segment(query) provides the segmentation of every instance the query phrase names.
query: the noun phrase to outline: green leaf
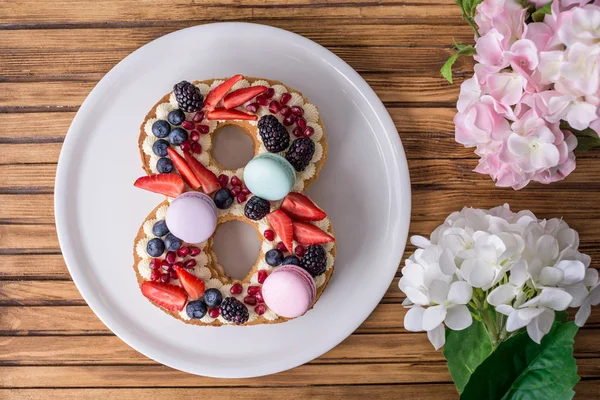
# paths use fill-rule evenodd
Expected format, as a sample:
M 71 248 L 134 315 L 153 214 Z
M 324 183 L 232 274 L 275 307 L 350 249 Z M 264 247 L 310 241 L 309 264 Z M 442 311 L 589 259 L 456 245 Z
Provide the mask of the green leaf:
M 568 320 L 568 315 L 566 311 L 556 311 L 555 314 L 555 321 L 557 322 L 566 323 Z
M 472 55 L 476 54 L 475 48 L 470 45 L 461 45 L 457 44 L 456 46 L 457 50 L 446 62 L 439 71 L 445 79 L 446 78 L 450 83 L 453 83 L 452 74 L 452 67 L 455 62 L 460 55 Z
M 446 328 L 446 342 L 444 346 L 443 353 L 447 361 L 448 368 L 457 389 L 460 394 L 468 382 L 471 375 L 480 364 L 492 353 L 493 347 L 484 325 L 480 322 L 474 320 L 472 326 L 460 331 L 454 331 Z
M 551 10 L 552 2 L 550 2 L 542 7 L 531 14 L 531 16 L 534 22 L 543 22 L 544 20 L 545 15 L 550 14 L 553 12 Z
M 500 344 L 496 349 L 473 373 L 460 398 L 462 400 L 482 399 L 495 400 L 513 400 L 536 399 L 553 400 L 572 399 L 575 393 L 572 388 L 579 380 L 577 373 L 577 368 L 573 354 L 574 337 L 577 331 L 577 326 L 572 322 L 564 324 L 556 322 L 551 330 L 543 339 L 540 345 L 532 341 L 525 332 L 520 333 Z
M 576 146 L 575 151 L 580 152 L 585 152 L 591 149 L 595 148 L 600 147 L 600 137 L 596 136 L 597 137 L 579 136 L 577 137 L 578 143 L 577 148 Z

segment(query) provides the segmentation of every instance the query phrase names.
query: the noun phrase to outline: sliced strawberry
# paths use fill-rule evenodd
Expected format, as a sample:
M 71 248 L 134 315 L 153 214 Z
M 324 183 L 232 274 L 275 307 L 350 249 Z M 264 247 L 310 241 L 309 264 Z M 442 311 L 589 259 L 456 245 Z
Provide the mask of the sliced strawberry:
M 287 195 L 282 203 L 280 208 L 290 216 L 295 219 L 305 221 L 318 221 L 324 219 L 327 215 L 320 209 L 306 196 L 302 194 L 292 192 Z
M 192 189 L 197 190 L 201 187 L 200 181 L 196 177 L 196 176 L 184 159 L 173 149 L 169 147 L 167 150 L 170 157 L 174 165 L 181 176 L 185 181 Z
M 329 243 L 334 241 L 333 237 L 314 225 L 306 222 L 293 222 L 293 235 L 295 240 L 299 243 L 303 245 L 309 245 Z
M 188 151 L 184 151 L 184 156 L 187 163 L 190 168 L 201 185 L 203 190 L 207 195 L 219 189 L 220 187 L 217 177 L 214 173 L 205 167 Z
M 191 299 L 196 300 L 202 298 L 205 290 L 205 285 L 203 281 L 199 278 L 184 269 L 180 267 L 174 267 L 179 282 Z
M 155 174 L 148 176 L 140 177 L 135 181 L 134 186 L 142 189 L 172 197 L 176 197 L 184 192 L 184 183 L 180 176 L 173 174 Z
M 281 210 L 277 210 L 266 216 L 271 226 L 275 231 L 282 241 L 285 246 L 290 253 L 293 249 L 293 227 L 291 218 L 287 214 Z
M 232 87 L 237 82 L 244 78 L 243 75 L 238 74 L 230 78 L 209 92 L 205 99 L 204 103 L 204 107 L 210 111 L 214 110 L 219 102 L 227 93 Z
M 223 101 L 224 106 L 227 110 L 238 106 L 252 99 L 260 94 L 264 92 L 268 89 L 266 86 L 254 86 L 236 90 L 226 95 Z
M 258 118 L 256 115 L 248 114 L 238 110 L 234 109 L 217 108 L 217 109 L 208 112 L 207 119 L 210 120 L 257 120 Z
M 182 311 L 187 301 L 188 297 L 185 291 L 182 287 L 170 284 L 150 281 L 144 281 L 141 286 L 142 294 L 147 298 L 153 302 L 168 310 L 175 311 Z

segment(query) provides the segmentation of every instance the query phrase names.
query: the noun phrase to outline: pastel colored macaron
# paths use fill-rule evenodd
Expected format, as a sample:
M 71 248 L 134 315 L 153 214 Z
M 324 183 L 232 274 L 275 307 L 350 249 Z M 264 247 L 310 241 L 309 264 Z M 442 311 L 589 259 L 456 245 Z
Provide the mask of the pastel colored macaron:
M 283 199 L 291 190 L 295 184 L 296 178 L 296 174 L 292 165 L 284 158 L 276 154 L 268 153 L 264 153 L 252 159 L 245 167 L 243 178 L 246 185 L 251 192 L 255 195 L 266 200 L 275 201 Z
M 278 268 L 269 275 L 263 284 L 262 292 L 265 303 L 271 310 L 282 317 L 293 318 L 300 316 L 310 309 L 316 297 L 316 288 L 315 283 L 311 275 L 306 271 L 300 267 L 293 265 L 286 265 Z
M 165 219 L 168 228 L 173 235 L 187 243 L 199 243 L 204 242 L 210 238 L 215 231 L 217 223 L 217 209 L 212 199 L 205 194 L 198 192 L 186 192 L 173 200 L 167 210 Z

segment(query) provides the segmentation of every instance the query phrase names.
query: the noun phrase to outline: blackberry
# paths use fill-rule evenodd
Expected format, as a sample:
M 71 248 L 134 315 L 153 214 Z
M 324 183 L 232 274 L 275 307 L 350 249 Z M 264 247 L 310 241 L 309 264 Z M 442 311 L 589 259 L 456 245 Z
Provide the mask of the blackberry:
M 315 145 L 312 139 L 308 138 L 297 138 L 292 144 L 287 152 L 285 156 L 286 160 L 294 167 L 296 171 L 304 171 L 312 159 L 315 151 Z
M 314 277 L 322 274 L 326 271 L 326 267 L 327 261 L 326 252 L 323 246 L 319 245 L 309 245 L 306 250 L 300 262 L 300 266 L 308 272 Z
M 177 102 L 180 108 L 187 112 L 195 112 L 200 110 L 203 106 L 203 101 L 204 99 L 200 91 L 196 86 L 189 82 L 184 80 L 174 86 L 174 91 Z
M 285 150 L 289 145 L 290 137 L 288 132 L 284 125 L 279 122 L 277 118 L 271 115 L 263 115 L 258 122 L 258 127 L 259 133 L 266 148 L 270 152 L 280 152 Z
M 252 220 L 259 220 L 265 217 L 270 211 L 270 202 L 257 196 L 253 196 L 245 205 L 244 212 L 246 217 Z
M 222 302 L 220 306 L 220 312 L 223 317 L 226 321 L 232 322 L 237 325 L 241 325 L 248 321 L 249 317 L 249 313 L 247 307 L 237 299 L 233 297 L 226 297 Z

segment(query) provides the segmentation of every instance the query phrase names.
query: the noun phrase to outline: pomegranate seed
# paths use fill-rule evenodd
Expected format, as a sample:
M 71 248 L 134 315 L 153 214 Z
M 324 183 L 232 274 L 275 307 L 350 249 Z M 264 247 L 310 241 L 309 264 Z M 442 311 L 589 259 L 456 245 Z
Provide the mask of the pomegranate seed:
M 259 304 L 254 308 L 255 312 L 259 315 L 263 315 L 265 313 L 266 309 L 266 308 L 263 304 Z
M 197 262 L 195 259 L 191 259 L 184 262 L 184 268 L 188 269 L 193 268 L 196 266 L 197 266 Z
M 244 185 L 242 185 L 241 189 L 241 193 L 245 195 L 247 195 L 251 194 L 250 190 Z
M 305 251 L 304 247 L 300 245 L 299 245 L 295 248 L 295 252 L 296 256 L 301 258 L 304 255 Z
M 262 293 L 263 292 L 260 292 L 256 294 L 255 297 L 257 301 L 257 303 L 264 303 L 264 299 Z
M 184 257 L 188 255 L 189 251 L 190 251 L 188 247 L 183 247 L 182 245 L 177 251 L 177 255 L 180 257 Z
M 221 188 L 225 188 L 227 185 L 229 181 L 229 177 L 227 175 L 223 174 L 222 174 L 218 176 L 218 181 L 221 187 Z
M 305 119 L 301 117 L 299 117 L 296 122 L 298 126 L 299 127 L 303 129 L 306 128 L 307 124 Z
M 201 252 L 200 248 L 199 248 L 195 246 L 191 246 L 189 247 L 190 255 L 193 256 L 197 256 Z
M 276 248 L 282 252 L 287 252 L 287 249 L 284 243 L 283 242 L 279 242 L 276 247 L 278 247 Z
M 305 137 L 309 137 L 313 135 L 314 133 L 314 128 L 308 126 L 304 129 L 303 134 Z
M 162 260 L 161 263 L 161 267 L 165 270 L 169 270 L 171 268 L 171 264 L 166 260 Z
M 181 268 L 185 268 L 185 265 L 183 261 L 179 261 L 174 264 L 174 268 L 177 267 Z
M 165 259 L 168 263 L 172 265 L 173 264 L 176 262 L 177 255 L 176 252 L 172 251 L 168 251 L 165 257 Z
M 203 111 L 199 111 L 194 114 L 193 119 L 192 117 L 193 122 L 201 122 L 204 118 L 204 113 Z
M 237 202 L 241 204 L 247 200 L 247 195 L 240 193 L 240 194 L 236 196 Z
M 247 304 L 250 305 L 256 305 L 257 303 L 257 301 L 255 297 L 251 296 L 246 296 L 243 301 Z
M 172 271 L 170 271 L 170 278 L 173 279 L 178 279 L 177 274 L 174 270 Z
M 268 98 L 263 96 L 264 95 L 259 95 L 261 96 L 256 97 L 256 101 L 259 105 L 264 106 L 268 105 L 269 101 L 269 99 Z
M 269 99 L 273 97 L 275 93 L 275 92 L 273 88 L 269 88 L 261 95 Z
M 293 129 L 292 134 L 297 137 L 302 137 L 303 135 L 303 129 L 299 126 L 298 126 Z
M 257 279 L 260 284 L 263 284 L 266 279 L 268 275 L 268 272 L 265 270 L 259 270 L 258 273 Z
M 230 289 L 230 293 L 234 295 L 236 295 L 241 294 L 243 290 L 243 286 L 239 283 L 237 283 L 233 285 L 232 286 Z
M 291 95 L 290 93 L 286 92 L 287 93 L 283 93 L 280 100 L 281 104 L 286 104 L 290 101 L 292 96 Z
M 291 126 L 292 125 L 296 122 L 297 118 L 296 116 L 292 114 L 284 118 L 283 123 L 283 125 L 287 126 Z
M 220 313 L 220 311 L 219 307 L 215 307 L 208 310 L 208 314 L 211 318 L 215 318 L 215 319 L 219 317 Z
M 159 269 L 161 265 L 162 262 L 163 261 L 157 258 L 155 258 L 151 260 L 149 264 L 150 269 L 155 270 Z
M 196 142 L 198 141 L 200 137 L 200 133 L 197 131 L 195 130 L 191 132 L 190 138 L 192 142 Z
M 287 116 L 291 115 L 291 111 L 290 107 L 286 106 L 282 106 L 284 107 L 281 107 L 280 111 L 279 111 L 282 116 L 287 117 Z
M 260 106 L 257 102 L 249 104 L 246 106 L 246 110 L 251 113 L 255 113 L 259 110 L 258 109 Z
M 150 280 L 155 281 L 159 280 L 162 275 L 162 273 L 158 270 L 153 270 L 151 274 Z
M 193 153 L 200 154 L 202 151 L 202 146 L 197 142 L 193 142 L 191 145 L 191 149 Z
M 188 140 L 184 140 L 180 145 L 181 150 L 184 151 L 189 151 L 191 148 L 191 142 Z
M 303 108 L 302 108 L 298 106 L 292 106 L 291 109 L 292 114 L 296 115 L 297 116 L 302 116 L 304 112 Z
M 264 231 L 264 237 L 269 241 L 273 241 L 275 238 L 275 234 L 273 230 L 272 230 L 269 229 Z
M 242 182 L 240 178 L 234 175 L 231 179 L 231 182 L 232 186 L 241 186 L 242 184 Z
M 164 273 L 166 274 L 162 274 L 160 278 L 160 281 L 164 283 L 168 283 L 170 280 L 170 274 L 168 273 Z
M 238 196 L 241 192 L 241 187 L 239 186 L 233 186 L 231 190 L 232 195 L 234 196 Z
M 209 131 L 209 126 L 207 125 L 197 125 L 196 128 L 201 134 L 207 134 Z
M 272 100 L 269 105 L 269 110 L 272 114 L 276 114 L 280 111 L 281 107 L 281 106 L 276 100 Z
M 183 128 L 187 130 L 191 130 L 194 129 L 194 125 L 195 126 L 193 122 L 189 121 L 185 120 L 187 121 L 183 121 L 181 125 L 182 125 Z
M 249 286 L 247 291 L 249 296 L 254 296 L 261 291 L 261 287 L 257 286 Z

